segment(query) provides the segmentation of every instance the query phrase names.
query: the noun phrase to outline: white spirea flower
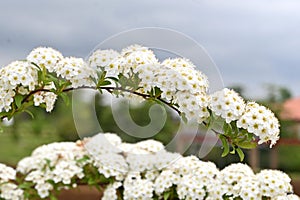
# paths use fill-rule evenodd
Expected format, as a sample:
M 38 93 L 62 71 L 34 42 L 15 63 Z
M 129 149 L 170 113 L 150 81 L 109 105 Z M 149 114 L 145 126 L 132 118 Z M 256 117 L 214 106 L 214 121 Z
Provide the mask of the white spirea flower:
M 179 199 L 190 199 L 195 200 L 202 199 L 206 196 L 206 192 L 204 186 L 205 186 L 201 180 L 201 177 L 197 176 L 192 175 L 194 174 L 190 174 L 182 177 L 176 188 Z
M 156 58 L 152 50 L 148 49 L 147 47 L 143 47 L 139 45 L 132 45 L 128 47 L 121 50 L 121 57 L 115 61 L 114 65 L 117 65 L 118 69 L 120 69 L 120 71 L 124 76 L 128 77 L 133 74 L 132 73 L 139 65 L 152 64 L 158 64 L 158 60 Z
M 108 185 L 105 189 L 103 193 L 103 195 L 101 199 L 104 200 L 117 200 L 118 198 L 117 194 L 117 190 L 121 185 L 122 187 L 122 183 L 120 182 L 115 182 L 113 183 Z
M 251 200 L 260 199 L 262 198 L 261 187 L 260 189 L 260 184 L 256 176 L 244 176 L 241 181 L 236 184 L 236 186 L 234 186 L 234 190 L 238 191 L 239 197 L 240 197 L 244 200 Z
M 209 107 L 217 116 L 221 116 L 228 123 L 235 120 L 239 119 L 242 115 L 245 109 L 245 104 L 243 99 L 239 94 L 234 91 L 227 88 L 223 88 L 225 89 L 216 92 L 209 97 L 211 97 L 211 101 L 210 102 Z
M 300 200 L 300 197 L 294 194 L 289 194 L 287 195 L 279 196 L 274 198 L 274 200 Z
M 55 93 L 51 92 L 46 92 L 42 91 L 34 94 L 33 97 L 34 106 L 39 106 L 44 103 L 45 103 L 47 112 L 51 112 L 53 110 L 54 106 L 55 103 L 57 99 L 57 95 Z
M 6 200 L 23 200 L 24 198 L 24 191 L 17 186 L 16 184 L 10 183 L 4 183 L 6 184 L 1 184 L 0 189 L 0 198 L 2 198 Z
M 169 166 L 169 167 L 177 177 L 172 183 L 177 185 L 177 193 L 180 199 L 204 199 L 206 192 L 206 188 L 214 184 L 214 180 L 216 175 L 220 172 L 213 163 L 200 161 L 199 159 L 194 156 L 190 156 L 186 157 L 183 157 L 179 159 L 173 164 Z M 166 186 L 161 188 L 167 188 Z
M 177 72 L 181 75 L 181 78 L 176 81 L 174 79 L 176 86 L 177 89 L 182 91 L 185 90 L 189 90 L 192 94 L 203 93 L 207 93 L 207 92 L 209 85 L 207 76 L 201 72 L 195 69 L 196 68 L 194 64 L 190 61 L 186 59 L 182 58 L 177 58 L 173 59 L 167 59 L 162 62 L 162 65 L 166 66 L 171 69 L 176 71 Z
M 120 60 L 121 55 L 116 51 L 110 49 L 108 50 L 97 50 L 94 52 L 92 54 L 89 58 L 88 61 L 89 66 L 96 69 L 102 68 L 107 72 L 107 76 L 118 76 L 120 73 L 120 65 L 118 64 L 118 60 Z
M 34 63 L 40 67 L 41 68 L 45 68 L 50 72 L 56 72 L 57 70 L 58 65 L 57 65 L 59 61 L 61 61 L 63 58 L 62 54 L 56 50 L 53 49 L 48 47 L 39 47 L 30 52 L 31 53 L 27 56 L 27 60 L 30 62 Z
M 200 123 L 209 117 L 210 115 L 207 108 L 208 104 L 208 97 L 205 93 L 197 94 L 192 94 L 188 91 L 178 91 L 176 94 L 176 99 L 175 97 L 174 102 L 178 104 L 179 108 L 178 108 L 181 113 L 184 114 L 188 121 L 196 121 L 196 122 Z
M 121 153 L 121 149 L 117 146 L 121 145 L 121 138 L 115 134 L 107 133 L 101 134 L 103 133 L 99 133 L 94 136 L 90 138 L 89 139 L 84 145 L 84 146 L 89 153 L 93 156 L 96 157 L 100 155 L 112 154 L 116 154 Z
M 160 151 L 164 151 L 164 146 L 161 142 L 150 139 L 148 140 L 146 140 L 138 142 L 135 145 L 135 147 L 141 149 L 145 150 L 151 153 L 155 153 Z
M 24 199 L 23 194 L 23 190 L 18 188 L 19 187 L 15 184 L 10 182 L 10 181 L 14 181 L 16 178 L 16 170 L 10 167 L 0 163 L 0 198 L 1 198 L 9 200 L 22 200 Z
M 214 163 L 201 161 L 196 156 L 190 156 L 184 157 L 178 154 L 169 152 L 162 148 L 162 144 L 153 140 L 144 141 L 133 144 L 123 143 L 117 135 L 110 133 L 104 134 L 100 133 L 92 137 L 78 142 L 63 142 L 46 145 L 39 147 L 33 151 L 31 156 L 25 158 L 20 161 L 17 166 L 17 172 L 25 175 L 24 181 L 29 181 L 34 183 L 34 188 L 37 192 L 40 198 L 47 198 L 53 191 L 55 185 L 48 183 L 50 181 L 67 189 L 78 186 L 71 181 L 81 179 L 85 176 L 83 169 L 84 166 L 95 167 L 96 170 L 107 178 L 113 178 L 115 181 L 109 184 L 106 188 L 103 194 L 103 199 L 118 199 L 117 195 L 121 192 L 124 199 L 153 199 L 154 197 L 163 198 L 165 192 L 169 192 L 171 188 L 175 190 L 180 199 L 193 199 L 222 200 L 225 195 L 230 199 L 240 198 L 244 200 L 255 200 L 264 197 L 280 200 L 299 200 L 298 196 L 292 194 L 291 180 L 286 173 L 276 170 L 263 170 L 255 175 L 252 170 L 248 165 L 240 163 L 232 164 L 219 171 Z M 23 199 L 24 191 L 12 182 L 15 178 L 16 174 L 15 170 L 0 163 L 0 197 L 6 199 Z M 84 147 L 84 143 L 95 147 L 89 151 L 94 150 L 98 156 L 95 157 L 89 154 Z M 76 161 L 84 159 L 83 163 Z
M 88 140 L 84 146 L 89 153 L 93 161 L 92 161 L 94 166 L 97 167 L 99 173 L 104 175 L 107 178 L 114 177 L 118 180 L 123 180 L 125 175 L 128 171 L 128 165 L 126 162 L 124 156 L 120 155 L 121 149 L 117 146 L 121 144 L 121 139 L 117 135 L 109 133 L 104 133 L 106 134 L 99 133 Z
M 232 195 L 237 198 L 240 194 L 241 190 L 241 186 L 240 184 L 243 178 L 247 177 L 251 178 L 255 176 L 252 170 L 248 165 L 240 163 L 235 163 L 226 167 L 222 170 L 221 171 L 218 177 L 218 178 L 221 182 L 221 185 L 223 185 L 223 193 L 227 195 Z
M 76 178 L 80 179 L 84 178 L 83 167 L 88 162 L 77 162 L 77 160 L 83 159 L 87 154 L 83 146 L 78 145 L 73 142 L 61 142 L 41 146 L 34 150 L 31 156 L 25 158 L 20 161 L 17 166 L 17 171 L 21 173 L 26 175 L 25 180 L 27 181 L 31 181 L 36 184 L 35 187 L 40 197 L 43 198 L 48 197 L 53 187 L 48 181 L 53 181 L 58 184 L 71 185 L 71 179 Z
M 49 196 L 51 190 L 53 190 L 53 186 L 49 183 L 47 182 L 43 182 L 41 183 L 37 183 L 35 187 L 36 191 L 37 189 L 38 194 L 41 198 L 45 198 Z
M 6 182 L 10 180 L 15 180 L 16 176 L 16 171 L 12 168 L 3 164 L 0 163 L 0 184 Z
M 292 193 L 291 179 L 290 178 L 287 174 L 278 170 L 267 170 L 267 169 L 259 172 L 256 176 L 257 177 L 260 184 L 262 195 L 264 196 L 273 198 L 279 196 L 284 196 L 288 194 L 288 193 Z
M 279 127 L 280 127 L 278 119 L 277 119 L 272 111 L 265 107 L 254 102 L 248 102 L 246 105 L 245 112 L 237 122 L 237 127 L 246 129 L 249 133 L 253 133 L 255 135 L 259 137 L 259 144 L 270 141 L 271 142 L 270 147 L 271 147 L 276 143 L 279 138 L 279 134 L 280 132 Z
M 174 185 L 178 184 L 178 182 L 180 179 L 180 178 L 174 171 L 170 169 L 165 169 L 167 170 L 163 170 L 158 176 L 155 181 L 154 188 L 155 186 L 155 192 L 157 195 L 161 195 L 162 194 Z
M 96 156 L 95 157 L 93 153 L 93 164 L 96 168 L 97 167 L 99 173 L 104 175 L 106 178 L 115 177 L 117 181 L 118 180 L 120 181 L 124 179 L 125 174 L 127 174 L 128 170 L 128 165 L 125 160 L 123 156 L 115 153 L 109 153 L 107 154 L 103 154 Z
M 14 100 L 15 95 L 19 93 L 20 94 L 26 94 L 30 91 L 33 91 L 36 87 L 38 85 L 38 81 L 37 68 L 33 65 L 26 61 L 15 61 L 4 67 L 0 69 L 0 111 L 1 113 L 4 109 L 7 113 L 11 108 L 11 104 Z
M 92 77 L 96 79 L 96 75 L 95 70 L 87 65 L 82 58 L 68 57 L 69 58 L 65 58 L 58 63 L 57 66 L 58 66 L 56 70 L 57 75 L 71 82 L 73 88 L 77 88 L 83 86 L 95 86 L 95 84 L 92 80 Z
M 133 173 L 134 174 L 129 174 L 124 181 L 123 185 L 124 189 L 124 200 L 138 199 L 149 200 L 153 199 L 152 196 L 153 198 L 154 185 L 152 181 L 147 179 L 143 179 L 140 175 Z

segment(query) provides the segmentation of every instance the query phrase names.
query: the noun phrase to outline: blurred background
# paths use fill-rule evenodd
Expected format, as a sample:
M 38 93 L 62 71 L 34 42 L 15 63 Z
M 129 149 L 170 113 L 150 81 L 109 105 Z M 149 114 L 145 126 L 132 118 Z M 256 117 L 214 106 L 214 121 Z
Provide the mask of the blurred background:
M 49 46 L 57 49 L 67 56 L 86 57 L 94 48 L 99 43 L 111 36 L 120 32 L 135 28 L 150 27 L 159 27 L 173 29 L 189 36 L 204 47 L 219 68 L 225 87 L 230 87 L 241 93 L 245 99 L 255 100 L 271 108 L 281 120 L 281 139 L 276 146 L 271 149 L 263 145 L 254 150 L 246 151 L 246 157 L 245 162 L 251 165 L 254 169 L 269 168 L 281 169 L 291 175 L 294 182 L 300 182 L 300 83 L 299 77 L 300 73 L 300 2 L 296 0 L 275 0 L 271 2 L 267 0 L 251 0 L 241 2 L 237 0 L 218 1 L 214 0 L 189 0 L 183 1 L 165 0 L 139 1 L 129 0 L 125 1 L 117 0 L 104 1 L 96 0 L 83 1 L 77 0 L 68 0 L 64 1 L 54 0 L 49 1 L 31 0 L 24 1 L 10 0 L 2 0 L 0 4 L 0 67 L 5 66 L 15 60 L 24 59 L 33 48 L 40 46 Z M 32 109 L 36 116 L 33 121 L 28 115 L 20 115 L 15 118 L 13 123 L 6 126 L 0 136 L 0 161 L 14 166 L 19 159 L 29 154 L 36 147 L 42 144 L 57 141 L 78 139 L 72 116 L 72 107 L 66 105 L 59 101 L 54 111 L 49 115 L 41 109 Z M 97 113 L 104 130 L 119 133 L 123 139 L 129 142 L 133 142 L 139 139 L 126 136 L 114 123 L 110 107 L 106 105 L 102 97 L 98 95 L 99 101 L 96 106 Z M 221 159 L 222 149 L 218 145 L 203 159 L 213 161 L 221 168 L 230 163 L 239 161 L 235 154 Z M 178 120 L 169 113 L 165 127 L 155 138 L 165 143 L 169 141 L 178 127 Z M 147 113 L 151 103 L 132 108 L 131 113 L 133 119 L 140 125 L 146 125 L 150 119 L 142 113 Z M 203 140 L 200 134 L 189 148 L 186 154 L 197 154 Z M 185 144 L 186 138 L 181 138 L 177 147 L 178 152 Z

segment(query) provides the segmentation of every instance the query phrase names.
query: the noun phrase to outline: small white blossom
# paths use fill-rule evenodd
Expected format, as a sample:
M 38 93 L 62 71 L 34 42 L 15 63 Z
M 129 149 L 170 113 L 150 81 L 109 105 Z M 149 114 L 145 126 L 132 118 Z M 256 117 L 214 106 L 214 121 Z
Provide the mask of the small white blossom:
M 24 191 L 17 186 L 16 184 L 10 183 L 5 183 L 7 184 L 2 184 L 0 187 L 0 198 L 2 198 L 6 200 L 23 200 L 24 198 Z
M 61 61 L 63 58 L 62 54 L 56 50 L 53 49 L 48 47 L 39 47 L 30 52 L 31 53 L 27 56 L 27 60 L 37 65 L 41 68 L 45 68 L 50 72 L 55 72 L 57 69 L 58 65 L 57 65 L 59 61 Z
M 274 113 L 265 107 L 254 102 L 249 102 L 246 106 L 245 112 L 237 122 L 237 127 L 246 129 L 249 133 L 253 133 L 255 135 L 259 137 L 259 144 L 266 142 L 271 141 L 270 147 L 271 145 L 271 147 L 276 143 L 279 138 L 279 134 L 280 132 L 279 127 L 280 127 L 278 119 L 275 117 Z
M 225 119 L 227 123 L 229 123 L 240 118 L 244 112 L 245 108 L 245 104 L 243 99 L 239 96 L 239 94 L 232 90 L 225 88 L 224 90 L 218 91 L 211 95 L 211 99 L 209 107 L 217 116 L 220 116 Z
M 117 51 L 111 50 L 95 50 L 97 51 L 93 52 L 91 56 L 89 57 L 88 62 L 89 66 L 96 69 L 102 68 L 107 72 L 107 76 L 112 76 L 116 77 L 117 76 L 121 73 L 118 61 L 121 57 L 119 53 Z
M 83 86 L 95 86 L 95 84 L 92 80 L 92 78 L 96 78 L 96 75 L 95 70 L 87 65 L 82 58 L 67 57 L 69 58 L 65 58 L 58 63 L 57 66 L 58 66 L 56 71 L 57 75 L 71 82 L 73 88 L 77 88 Z
M 289 176 L 283 172 L 282 172 L 278 170 L 266 170 L 266 169 L 261 171 L 256 175 L 260 184 L 261 190 L 262 195 L 264 196 L 273 198 L 279 196 L 284 196 L 287 194 L 292 192 L 291 180 Z

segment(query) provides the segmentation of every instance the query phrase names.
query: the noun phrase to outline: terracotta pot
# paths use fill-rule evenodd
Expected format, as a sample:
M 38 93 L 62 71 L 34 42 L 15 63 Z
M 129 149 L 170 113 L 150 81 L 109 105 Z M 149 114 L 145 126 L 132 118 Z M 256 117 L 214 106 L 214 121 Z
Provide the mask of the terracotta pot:
M 76 188 L 68 190 L 63 190 L 58 197 L 59 200 L 96 200 L 100 200 L 102 196 L 101 192 L 96 189 L 88 186 L 82 185 L 81 185 Z

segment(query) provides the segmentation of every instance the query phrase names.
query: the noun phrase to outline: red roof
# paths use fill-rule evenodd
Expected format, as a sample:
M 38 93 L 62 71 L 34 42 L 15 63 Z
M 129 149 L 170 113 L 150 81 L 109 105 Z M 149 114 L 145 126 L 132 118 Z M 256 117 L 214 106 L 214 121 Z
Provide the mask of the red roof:
M 287 100 L 283 105 L 282 111 L 281 113 L 281 117 L 284 119 L 300 121 L 300 97 L 296 98 L 295 98 Z

